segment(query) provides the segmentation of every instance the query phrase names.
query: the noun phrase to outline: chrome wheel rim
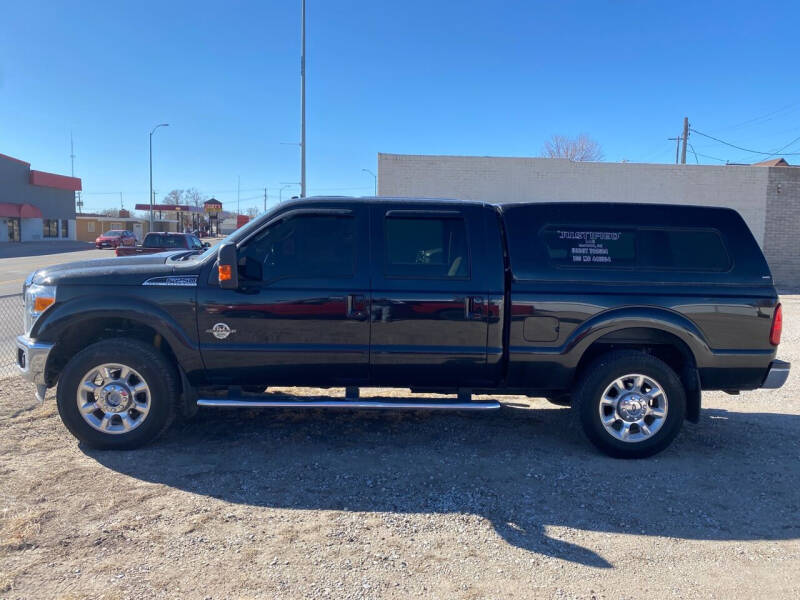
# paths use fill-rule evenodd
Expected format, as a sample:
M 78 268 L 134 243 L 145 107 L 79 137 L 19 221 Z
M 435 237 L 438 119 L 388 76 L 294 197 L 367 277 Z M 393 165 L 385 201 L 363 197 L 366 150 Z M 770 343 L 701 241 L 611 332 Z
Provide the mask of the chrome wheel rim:
M 600 419 L 606 431 L 616 439 L 628 443 L 637 443 L 651 438 L 662 428 L 666 420 L 668 408 L 668 399 L 661 385 L 651 377 L 641 374 L 627 374 L 616 379 L 607 386 L 600 399 L 599 408 Z
M 82 417 L 91 427 L 103 433 L 115 435 L 127 433 L 139 427 L 146 419 L 151 406 L 151 394 L 147 382 L 136 370 L 118 363 L 106 363 L 98 366 L 88 371 L 83 377 L 77 393 L 77 406 Z

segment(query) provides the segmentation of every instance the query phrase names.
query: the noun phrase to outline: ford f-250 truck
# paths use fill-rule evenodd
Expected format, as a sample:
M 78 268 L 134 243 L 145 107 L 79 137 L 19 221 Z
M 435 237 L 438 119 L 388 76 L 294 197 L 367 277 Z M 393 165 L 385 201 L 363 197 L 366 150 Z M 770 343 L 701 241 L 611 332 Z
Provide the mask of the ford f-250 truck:
M 699 420 L 702 390 L 743 391 L 782 386 L 790 365 L 775 358 L 783 317 L 768 266 L 744 220 L 733 210 L 704 207 L 589 203 L 491 204 L 476 202 L 374 198 L 312 198 L 286 203 L 248 224 L 202 255 L 186 252 L 65 264 L 32 272 L 25 285 L 25 332 L 17 339 L 19 371 L 36 385 L 38 398 L 57 383 L 57 406 L 65 426 L 81 441 L 98 448 L 133 448 L 155 439 L 177 415 L 190 416 L 199 407 L 277 407 L 490 410 L 502 406 L 497 400 L 472 401 L 472 393 L 541 395 L 559 404 L 569 404 L 587 437 L 601 450 L 618 457 L 643 457 L 662 450 L 673 440 L 685 420 Z M 262 394 L 267 385 L 346 387 L 344 399 L 299 401 Z M 454 400 L 408 399 L 396 402 L 359 399 L 358 386 L 408 387 L 414 392 L 440 392 L 458 395 Z

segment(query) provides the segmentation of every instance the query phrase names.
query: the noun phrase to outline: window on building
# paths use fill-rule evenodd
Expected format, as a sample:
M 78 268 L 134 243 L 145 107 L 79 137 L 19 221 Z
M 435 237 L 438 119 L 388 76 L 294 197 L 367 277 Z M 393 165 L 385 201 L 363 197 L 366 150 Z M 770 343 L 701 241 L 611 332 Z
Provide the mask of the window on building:
M 58 238 L 59 232 L 59 221 L 56 219 L 43 219 L 43 238 Z
M 387 277 L 428 278 L 469 278 L 469 256 L 464 218 L 458 217 L 396 217 L 389 215 L 385 221 L 385 273 Z
M 95 225 L 96 227 L 96 225 L 94 221 L 88 221 L 87 224 L 87 232 L 91 233 L 95 233 L 96 231 Z
M 69 221 L 65 219 L 61 221 L 61 237 L 67 239 L 65 238 L 69 238 Z
M 282 279 L 351 278 L 355 272 L 355 219 L 349 215 L 309 215 L 291 218 L 274 224 L 252 239 L 244 249 L 242 276 L 247 279 L 270 282 Z

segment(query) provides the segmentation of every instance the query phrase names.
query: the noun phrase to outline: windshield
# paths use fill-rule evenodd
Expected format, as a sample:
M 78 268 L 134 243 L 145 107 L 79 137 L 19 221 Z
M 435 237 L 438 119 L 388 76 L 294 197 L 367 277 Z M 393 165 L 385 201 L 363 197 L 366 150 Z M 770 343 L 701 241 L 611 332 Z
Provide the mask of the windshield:
M 117 237 L 121 235 L 123 231 L 119 230 L 109 230 L 103 234 L 103 236 L 110 237 Z

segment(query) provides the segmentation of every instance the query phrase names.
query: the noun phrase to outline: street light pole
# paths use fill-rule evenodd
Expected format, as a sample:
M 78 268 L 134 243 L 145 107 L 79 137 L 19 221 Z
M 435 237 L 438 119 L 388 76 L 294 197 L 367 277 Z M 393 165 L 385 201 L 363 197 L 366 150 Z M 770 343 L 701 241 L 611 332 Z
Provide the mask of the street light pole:
M 306 0 L 301 0 L 301 76 L 301 168 L 300 197 L 306 197 L 306 120 L 305 115 L 306 109 L 305 105 L 306 93 L 305 66 L 305 24 Z
M 151 131 L 149 135 L 149 160 L 150 182 L 150 195 L 149 202 L 150 206 L 149 219 L 149 231 L 153 232 L 153 207 L 154 203 L 153 192 L 153 182 L 152 159 L 152 138 L 155 131 L 160 127 L 165 127 L 170 125 L 166 123 L 162 123 L 155 126 Z
M 282 201 L 282 191 L 291 187 L 292 187 L 293 184 L 286 184 L 279 189 L 279 205 Z
M 375 173 L 368 169 L 365 168 L 361 170 L 373 176 L 374 180 L 374 194 L 377 198 L 377 176 Z

